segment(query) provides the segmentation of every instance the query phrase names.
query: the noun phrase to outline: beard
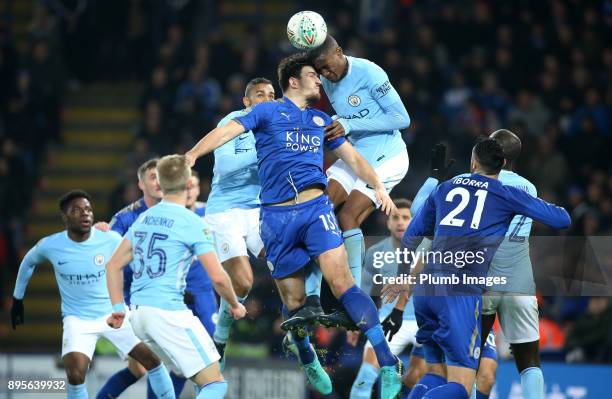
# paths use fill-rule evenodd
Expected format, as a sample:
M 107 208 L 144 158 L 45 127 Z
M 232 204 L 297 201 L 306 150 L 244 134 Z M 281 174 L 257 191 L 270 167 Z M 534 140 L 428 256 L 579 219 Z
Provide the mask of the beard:
M 316 93 L 308 96 L 305 98 L 307 105 L 311 105 L 317 102 L 321 99 L 321 95 L 320 93 Z

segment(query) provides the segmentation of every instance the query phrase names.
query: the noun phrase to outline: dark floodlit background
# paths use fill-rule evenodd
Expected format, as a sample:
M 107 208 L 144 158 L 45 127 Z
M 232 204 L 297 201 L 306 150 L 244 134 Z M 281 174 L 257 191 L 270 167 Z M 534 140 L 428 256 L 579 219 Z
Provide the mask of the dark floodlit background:
M 612 41 L 612 0 L 566 0 L 519 1 L 365 0 L 310 1 L 270 0 L 4 0 L 0 2 L 0 296 L 0 353 L 58 353 L 61 343 L 59 297 L 51 268 L 38 268 L 26 294 L 26 324 L 14 333 L 7 322 L 14 281 L 21 257 L 37 240 L 62 228 L 55 200 L 68 189 L 82 188 L 92 193 L 96 220 L 107 220 L 117 210 L 140 197 L 135 172 L 138 165 L 155 155 L 183 152 L 229 112 L 241 108 L 246 81 L 259 75 L 275 81 L 277 60 L 294 51 L 286 39 L 285 26 L 293 12 L 308 8 L 320 12 L 346 54 L 370 59 L 384 68 L 404 102 L 413 122 L 402 133 L 410 153 L 410 171 L 392 196 L 411 198 L 427 175 L 429 151 L 434 142 L 444 141 L 457 161 L 453 173 L 468 170 L 470 150 L 476 137 L 503 127 L 512 130 L 523 139 L 523 152 L 517 164 L 517 171 L 534 182 L 542 198 L 562 204 L 572 213 L 573 224 L 567 236 L 606 236 L 612 229 Z M 542 358 L 570 364 L 570 370 L 585 369 L 578 363 L 612 363 L 612 304 L 609 297 L 563 297 L 539 296 Z M 230 357 L 264 359 L 282 357 L 277 296 L 264 263 L 255 263 L 256 283 L 247 303 L 249 317 L 235 324 L 228 353 Z M 338 397 L 345 397 L 360 362 L 361 348 L 349 348 L 342 331 L 320 330 L 315 333 L 319 348 L 328 349 L 325 362 L 333 370 Z M 213 158 L 209 155 L 196 165 L 202 177 L 202 201 L 209 193 Z M 366 222 L 366 235 L 385 235 L 385 219 L 377 213 Z M 536 224 L 533 234 L 548 235 L 552 232 Z M 500 353 L 511 356 L 502 340 Z M 509 377 L 517 378 L 511 363 Z M 558 392 L 567 392 L 561 381 Z

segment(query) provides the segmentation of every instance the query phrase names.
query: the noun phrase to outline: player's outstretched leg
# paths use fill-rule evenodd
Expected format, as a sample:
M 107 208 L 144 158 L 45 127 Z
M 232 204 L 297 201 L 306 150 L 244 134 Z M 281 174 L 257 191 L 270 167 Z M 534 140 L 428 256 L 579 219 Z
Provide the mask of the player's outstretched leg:
M 401 390 L 402 365 L 398 358 L 393 355 L 385 338 L 378 316 L 378 312 L 372 299 L 356 286 L 347 264 L 344 245 L 322 253 L 319 257 L 319 263 L 324 277 L 330 286 L 332 292 L 340 301 L 354 322 L 366 336 L 375 351 L 378 362 L 381 367 L 380 373 L 381 381 L 381 395 L 383 399 L 395 398 Z
M 318 391 L 323 394 L 328 394 L 332 392 L 332 385 L 331 380 L 320 364 L 317 356 L 304 329 L 295 329 L 289 333 L 290 339 L 295 345 L 297 349 L 297 357 L 299 362 L 307 377 L 309 384 Z M 302 272 L 298 272 L 282 278 L 275 278 L 275 282 L 278 288 L 281 299 L 283 303 L 282 314 L 285 319 L 291 318 L 301 310 L 305 301 L 304 280 Z

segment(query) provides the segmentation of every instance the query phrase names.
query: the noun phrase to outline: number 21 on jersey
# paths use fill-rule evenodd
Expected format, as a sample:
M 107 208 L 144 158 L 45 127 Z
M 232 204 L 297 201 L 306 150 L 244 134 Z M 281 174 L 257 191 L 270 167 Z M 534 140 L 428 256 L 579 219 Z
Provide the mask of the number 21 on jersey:
M 460 203 L 440 221 L 440 225 L 458 227 L 463 227 L 465 220 L 455 217 L 458 215 L 467 207 L 471 199 L 470 192 L 466 189 L 462 187 L 455 187 L 447 193 L 445 200 L 448 202 L 452 202 L 456 196 L 460 196 Z M 481 219 L 486 197 L 488 192 L 481 189 L 476 191 L 474 195 L 477 199 L 476 206 L 470 224 L 470 229 L 478 229 L 480 224 Z

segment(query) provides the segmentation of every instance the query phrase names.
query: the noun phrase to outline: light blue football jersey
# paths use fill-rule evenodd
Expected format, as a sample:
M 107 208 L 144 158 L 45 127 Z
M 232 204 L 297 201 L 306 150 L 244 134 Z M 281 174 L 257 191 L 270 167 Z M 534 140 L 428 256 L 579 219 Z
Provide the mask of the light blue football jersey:
M 402 100 L 399 95 L 391 84 L 385 70 L 369 60 L 347 56 L 348 64 L 348 72 L 339 82 L 332 82 L 321 76 L 322 85 L 336 113 L 339 118 L 348 120 L 365 118 L 369 119 L 382 118 L 388 118 L 383 109 Z M 399 130 L 375 132 L 354 130 L 349 132 L 348 138 L 357 150 L 373 167 L 377 166 L 396 155 L 407 149 Z
M 488 277 L 505 277 L 507 283 L 503 285 L 492 285 L 491 291 L 515 293 L 534 295 L 536 289 L 533 275 L 533 271 L 529 253 L 529 237 L 532 225 L 532 219 L 522 215 L 516 215 L 512 220 L 505 237 L 494 256 L 489 268 Z M 498 178 L 504 186 L 511 186 L 522 190 L 537 198 L 537 188 L 527 179 L 512 171 L 502 170 Z
M 89 238 L 82 242 L 75 242 L 68 237 L 67 231 L 60 232 L 41 239 L 26 255 L 21 263 L 14 293 L 15 298 L 22 299 L 28 282 L 36 266 L 41 263 L 48 261 L 52 264 L 59 289 L 61 298 L 61 308 L 62 316 L 75 316 L 82 319 L 92 320 L 102 317 L 112 312 L 112 307 L 107 287 L 105 266 L 116 248 L 121 241 L 121 236 L 113 231 L 103 232 L 93 228 Z
M 374 267 L 375 256 L 379 261 L 386 252 L 395 253 L 396 249 L 393 244 L 392 238 L 388 237 L 369 247 L 364 257 L 363 274 L 361 287 L 368 295 L 372 290 L 374 283 L 372 279 L 375 274 L 380 274 L 385 277 L 397 276 L 397 262 L 385 263 L 383 267 L 378 268 Z M 397 301 L 387 304 L 383 303 L 379 310 L 379 318 L 382 322 L 391 313 Z M 405 307 L 403 314 L 403 320 L 415 320 L 414 307 L 412 300 L 409 300 Z
M 182 299 L 186 284 L 186 277 L 194 256 L 198 256 L 213 251 L 213 240 L 211 231 L 203 219 L 190 210 L 181 205 L 164 201 L 142 213 L 124 236 L 132 242 L 134 260 L 130 263 L 133 270 L 133 280 L 131 288 L 131 304 L 155 307 L 167 310 L 183 310 L 187 308 Z
M 223 212 L 233 208 L 248 209 L 260 206 L 259 193 L 261 188 L 257 166 L 257 156 L 254 136 L 251 130 L 236 137 L 214 151 L 215 158 L 211 191 L 208 198 L 206 213 L 211 214 Z M 251 109 L 233 111 L 222 119 L 217 126 L 223 126 L 235 118 L 246 115 Z

